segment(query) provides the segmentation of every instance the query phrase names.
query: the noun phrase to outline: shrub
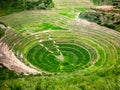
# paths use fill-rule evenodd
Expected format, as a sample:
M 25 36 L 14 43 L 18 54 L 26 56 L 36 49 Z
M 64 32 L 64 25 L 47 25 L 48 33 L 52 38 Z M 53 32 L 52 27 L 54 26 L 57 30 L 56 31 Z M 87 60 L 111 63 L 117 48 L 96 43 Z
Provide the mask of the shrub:
M 41 9 L 49 9 L 53 7 L 54 7 L 54 5 L 52 1 L 53 0 L 33 0 L 35 1 L 31 0 L 5 0 L 7 1 L 3 0 L 0 0 L 0 10 L 1 8 L 3 12 L 1 13 L 5 13 L 2 15 L 9 14 L 15 12 L 17 12 L 25 10 Z
M 5 33 L 6 28 L 5 30 L 6 25 L 4 23 L 0 22 L 0 39 Z
M 107 5 L 105 4 L 109 5 L 112 5 L 113 4 L 113 0 L 91 0 L 94 4 L 99 5 Z
M 2 65 L 0 65 L 1 66 L 0 69 L 0 80 L 3 80 L 16 78 L 18 77 L 16 73 L 15 72 L 10 70 Z

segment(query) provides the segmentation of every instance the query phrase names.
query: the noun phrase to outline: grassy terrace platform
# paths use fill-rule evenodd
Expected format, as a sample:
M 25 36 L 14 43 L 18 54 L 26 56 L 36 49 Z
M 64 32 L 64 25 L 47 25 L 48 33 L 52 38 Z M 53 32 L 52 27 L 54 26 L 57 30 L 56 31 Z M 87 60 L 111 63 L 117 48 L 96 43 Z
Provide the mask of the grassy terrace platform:
M 93 5 L 90 1 L 86 0 L 76 0 L 76 2 L 73 0 L 66 0 L 54 0 L 56 6 L 53 10 L 39 11 L 25 11 L 1 17 L 0 16 L 0 20 L 7 24 L 16 30 L 8 30 L 6 34 L 2 39 L 2 41 L 8 44 L 8 45 L 14 52 L 17 57 L 28 66 L 31 64 L 39 70 L 43 72 L 43 76 L 30 76 L 26 77 L 24 76 L 20 78 L 12 79 L 0 80 L 0 89 L 2 90 L 7 89 L 18 90 L 119 90 L 120 86 L 120 32 L 115 31 L 98 25 L 94 23 L 91 23 L 81 19 L 77 19 L 77 14 L 82 11 L 86 10 Z
M 62 77 L 68 73 L 71 75 L 81 75 L 88 74 L 95 73 L 92 75 L 95 75 L 101 72 L 107 73 L 106 71 L 112 71 L 114 67 L 115 68 L 119 68 L 120 60 L 119 62 L 120 56 L 119 54 L 120 50 L 119 46 L 120 44 L 120 36 L 119 38 L 120 33 L 116 32 L 117 31 L 112 31 L 112 33 L 106 31 L 105 33 L 101 30 L 96 30 L 98 31 L 83 29 L 85 30 L 73 31 L 75 30 L 60 31 L 62 30 L 57 31 L 45 32 L 40 32 L 30 35 L 26 36 L 22 36 L 21 35 L 22 39 L 20 42 L 16 40 L 15 40 L 15 36 L 17 40 L 17 35 L 16 33 L 11 31 L 11 33 L 15 33 L 13 34 L 15 35 L 11 34 L 6 35 L 3 39 L 4 42 L 8 43 L 9 47 L 13 45 L 13 43 L 10 43 L 12 40 L 17 42 L 14 46 L 13 49 L 19 59 L 26 63 L 28 65 L 29 62 L 40 70 L 45 73 L 53 73 L 57 75 L 58 73 Z M 9 37 L 7 36 L 12 37 L 8 39 L 5 39 Z M 59 56 L 62 55 L 62 57 Z

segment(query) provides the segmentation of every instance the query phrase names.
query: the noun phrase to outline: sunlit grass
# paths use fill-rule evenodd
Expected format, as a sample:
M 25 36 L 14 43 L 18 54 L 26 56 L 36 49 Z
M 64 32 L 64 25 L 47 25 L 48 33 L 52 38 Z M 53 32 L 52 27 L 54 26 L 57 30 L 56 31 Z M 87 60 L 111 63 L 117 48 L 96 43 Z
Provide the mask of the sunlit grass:
M 88 1 L 82 0 L 76 0 L 76 2 L 71 1 L 71 6 L 69 5 L 70 3 L 63 3 L 69 1 L 67 0 L 54 0 L 56 4 L 58 7 L 56 5 L 55 9 L 51 10 L 41 11 L 37 10 L 33 11 L 24 11 L 19 13 L 15 13 L 7 16 L 0 17 L 0 20 L 8 25 L 12 27 L 18 32 L 22 34 L 23 38 L 20 42 L 17 38 L 17 35 L 15 39 L 14 33 L 12 34 L 8 37 L 6 36 L 7 39 L 3 40 L 11 46 L 11 42 L 19 42 L 14 48 L 14 52 L 18 51 L 24 54 L 24 59 L 28 58 L 31 63 L 44 71 L 43 75 L 33 76 L 34 75 L 26 76 L 22 76 L 14 78 L 10 79 L 11 75 L 14 77 L 14 74 L 6 70 L 0 72 L 1 77 L 0 84 L 0 90 L 10 90 L 8 89 L 15 90 L 119 90 L 120 86 L 120 67 L 119 69 L 120 60 L 119 62 L 120 56 L 120 49 L 115 45 L 119 44 L 119 41 L 117 41 L 119 37 L 115 36 L 115 34 L 111 35 L 106 34 L 105 28 L 104 32 L 100 32 L 101 28 L 96 25 L 90 27 L 85 26 L 81 26 L 84 24 L 77 24 L 73 22 L 69 22 L 72 20 L 75 20 L 77 13 L 83 12 L 87 10 L 93 4 Z M 52 38 L 55 38 L 55 41 L 59 40 L 60 43 L 64 42 L 81 44 L 79 43 L 81 42 L 88 43 L 89 45 L 88 46 L 83 44 L 83 46 L 89 50 L 92 58 L 96 59 L 98 53 L 100 57 L 97 63 L 89 68 L 84 70 L 80 70 L 86 68 L 86 66 L 84 67 L 78 67 L 77 70 L 73 70 L 72 72 L 63 72 L 61 71 L 60 73 L 46 72 L 47 71 L 52 71 L 49 65 L 48 64 L 50 59 L 52 67 L 59 64 L 54 58 L 54 56 L 50 56 L 48 61 L 47 56 L 44 57 L 44 63 L 38 59 L 43 55 L 46 50 L 45 48 L 40 51 L 42 52 L 38 52 L 41 46 L 36 46 L 39 45 L 38 40 L 42 39 L 47 41 L 48 37 L 48 32 L 46 35 L 42 34 L 38 34 L 39 38 L 34 40 L 35 36 L 29 36 L 29 32 L 32 33 L 41 32 L 39 31 L 44 31 L 46 30 L 56 30 L 56 32 L 55 33 L 51 32 L 49 33 L 53 35 Z M 78 51 L 82 51 L 86 56 L 87 61 L 90 58 L 88 53 L 83 49 L 79 48 L 78 46 L 66 45 L 66 47 L 75 47 Z M 71 53 L 68 55 L 66 50 L 66 52 L 62 52 L 66 55 L 65 59 L 67 63 L 71 58 L 75 60 L 77 57 Z M 61 69 L 65 67 L 61 64 L 60 69 L 63 70 Z M 71 29 L 76 32 L 77 33 L 74 33 L 70 31 Z M 93 49 L 89 49 L 90 45 L 94 48 Z M 116 55 L 118 55 L 118 58 L 116 62 L 116 59 Z M 114 53 L 116 49 L 117 49 L 117 54 Z M 56 66 L 54 71 L 58 72 L 57 71 Z M 86 60 L 81 63 L 86 63 Z M 46 53 L 48 54 L 49 57 L 50 55 L 50 53 Z M 80 38 L 76 38 L 77 35 Z M 87 39 L 85 39 L 81 37 L 85 37 Z M 117 42 L 117 44 L 115 43 L 111 43 L 113 42 Z M 78 32 L 77 32 L 74 30 L 78 30 Z M 88 33 L 83 33 L 85 31 Z M 71 55 L 71 57 L 67 57 L 70 55 Z M 68 31 L 68 33 L 66 32 L 64 31 Z M 91 33 L 93 33 L 93 37 Z M 14 39 L 13 41 L 10 39 Z M 47 47 L 50 46 L 46 45 Z M 103 62 L 106 61 L 107 63 Z M 65 50 L 64 47 L 63 50 Z M 72 51 L 75 52 L 75 50 Z M 97 52 L 94 51 L 97 50 Z M 4 73 L 5 77 L 3 75 Z M 28 32 L 28 37 L 27 35 Z M 37 59 L 38 61 L 35 60 Z M 40 66 L 43 65 L 45 66 Z

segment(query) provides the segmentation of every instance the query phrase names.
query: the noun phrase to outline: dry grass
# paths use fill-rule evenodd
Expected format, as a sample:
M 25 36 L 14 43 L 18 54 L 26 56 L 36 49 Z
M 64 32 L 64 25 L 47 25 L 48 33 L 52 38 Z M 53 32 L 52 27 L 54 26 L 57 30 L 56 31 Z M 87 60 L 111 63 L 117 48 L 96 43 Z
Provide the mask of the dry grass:
M 92 6 L 93 6 L 92 2 L 89 1 L 91 0 L 53 0 L 55 4 L 55 6 L 57 9 L 64 8 L 88 8 Z

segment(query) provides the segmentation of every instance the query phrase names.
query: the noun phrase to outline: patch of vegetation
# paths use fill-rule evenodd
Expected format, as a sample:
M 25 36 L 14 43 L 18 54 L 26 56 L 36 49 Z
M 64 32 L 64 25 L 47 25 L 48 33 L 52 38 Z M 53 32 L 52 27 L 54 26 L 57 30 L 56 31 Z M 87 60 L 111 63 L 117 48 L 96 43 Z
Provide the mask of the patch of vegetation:
M 0 29 L 0 39 L 3 35 L 4 37 L 5 31 L 1 29 Z
M 29 30 L 27 31 L 36 32 L 48 30 L 68 30 L 65 28 L 63 28 L 59 26 L 53 25 L 55 24 L 47 23 L 41 23 L 43 24 L 39 23 L 35 23 L 28 25 L 24 25 L 18 28 L 17 29 L 17 30 L 22 33 L 23 32 Z M 19 31 L 19 30 L 20 30 L 21 31 Z
M 70 90 L 103 90 L 101 89 L 108 90 L 119 90 L 120 86 L 119 80 L 118 79 L 118 75 L 116 75 L 110 71 L 106 69 L 106 71 L 105 72 L 97 71 L 90 74 L 91 73 L 87 73 L 83 75 L 80 75 L 82 74 L 78 71 L 79 72 L 74 72 L 74 74 L 70 73 L 66 73 L 57 75 L 47 76 L 34 76 L 23 78 L 19 78 L 8 80 L 0 81 L 0 89 L 3 90 L 6 88 L 8 89 L 17 90 L 15 89 L 20 90 L 26 90 L 30 89 L 35 90 L 65 90 L 69 89 Z M 102 75 L 100 74 L 103 73 Z M 34 81 L 34 85 L 33 83 Z
M 120 23 L 120 16 L 117 14 L 120 13 L 113 10 L 108 12 L 110 13 L 106 12 L 108 11 L 103 11 L 95 10 L 97 11 L 93 10 L 88 10 L 90 11 L 82 12 L 79 14 L 79 18 L 82 18 L 92 22 L 94 22 L 102 26 L 103 26 L 113 29 L 117 31 L 120 31 L 119 29 Z
M 114 0 L 90 0 L 96 5 L 112 5 L 114 3 L 112 2 L 116 0 Z
M 0 80 L 2 80 L 13 79 L 18 78 L 18 75 L 13 71 L 11 71 L 2 65 L 0 65 Z
M 5 27 L 7 27 L 4 23 L 0 22 L 0 39 L 3 35 L 4 36 L 6 30 Z
M 99 13 L 95 12 L 83 12 L 79 14 L 79 18 L 82 18 L 87 20 L 93 22 L 99 23 L 100 22 L 99 19 L 100 16 Z
M 4 1 L 6 0 L 1 0 L 0 3 L 0 10 L 2 11 L 0 15 L 0 16 L 3 15 L 10 14 L 14 12 L 17 12 L 25 10 L 41 9 L 49 9 L 53 7 L 54 7 L 53 1 L 51 0 L 8 0 Z
M 64 28 L 61 28 L 61 27 L 48 23 L 44 23 L 40 25 L 40 28 L 43 30 L 50 30 L 48 29 L 53 30 L 68 30 Z
M 88 8 L 75 8 L 76 11 L 79 11 L 84 12 L 90 9 Z
M 75 15 L 64 12 L 60 12 L 60 14 L 66 16 L 70 18 L 75 18 Z
M 66 30 L 70 27 L 68 27 L 68 23 L 67 23 L 69 19 L 68 17 L 58 14 L 59 13 L 51 10 L 52 11 L 43 11 L 35 10 L 33 11 L 24 11 L 17 14 L 17 13 L 1 17 L 0 18 L 1 21 L 5 23 L 9 26 L 13 28 L 19 33 L 19 32 L 21 33 L 26 31 L 27 30 L 31 32 L 37 32 L 42 31 L 48 29 L 53 30 L 51 29 L 58 30 Z
M 76 13 L 82 11 L 80 12 L 84 12 L 88 10 L 88 8 L 75 8 L 73 9 L 67 9 L 61 10 L 61 12 L 59 14 L 63 15 L 70 18 L 75 18 L 76 17 Z

